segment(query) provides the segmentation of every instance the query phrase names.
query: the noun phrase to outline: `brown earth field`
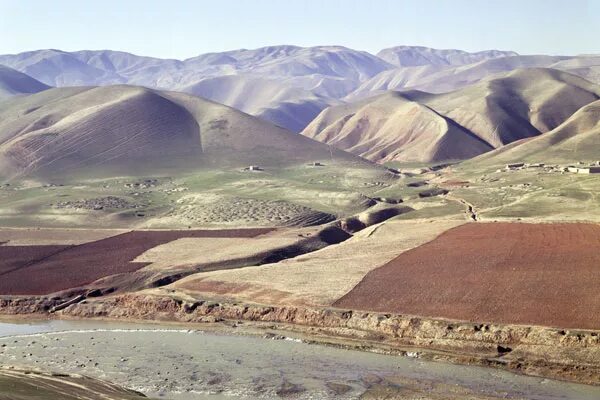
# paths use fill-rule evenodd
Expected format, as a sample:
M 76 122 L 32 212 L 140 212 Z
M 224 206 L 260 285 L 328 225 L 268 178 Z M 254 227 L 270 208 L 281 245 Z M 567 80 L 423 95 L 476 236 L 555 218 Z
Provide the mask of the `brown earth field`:
M 202 230 L 166 231 L 134 231 L 75 246 L 0 246 L 0 294 L 5 295 L 43 295 L 81 286 L 108 276 L 139 270 L 149 263 L 130 262 L 146 251 L 156 246 L 182 238 L 212 237 L 217 238 L 244 237 L 254 237 L 272 231 L 271 228 L 261 229 Z
M 565 328 L 596 329 L 600 327 L 600 225 L 579 223 L 543 224 L 508 223 L 470 223 L 448 230 L 433 241 L 403 253 L 388 263 L 368 273 L 358 285 L 334 303 L 335 307 L 482 322 L 551 326 Z

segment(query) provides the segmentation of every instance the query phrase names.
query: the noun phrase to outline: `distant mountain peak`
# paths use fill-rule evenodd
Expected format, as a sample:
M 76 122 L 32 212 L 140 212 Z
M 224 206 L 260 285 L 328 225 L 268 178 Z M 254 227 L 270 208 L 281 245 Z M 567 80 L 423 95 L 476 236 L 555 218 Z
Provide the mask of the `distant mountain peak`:
M 473 52 L 468 52 L 463 50 L 453 49 L 437 49 L 421 46 L 411 46 L 401 45 L 381 50 L 377 55 L 379 57 L 390 64 L 401 67 L 428 65 L 464 65 L 488 59 L 519 55 L 512 51 L 488 50 Z

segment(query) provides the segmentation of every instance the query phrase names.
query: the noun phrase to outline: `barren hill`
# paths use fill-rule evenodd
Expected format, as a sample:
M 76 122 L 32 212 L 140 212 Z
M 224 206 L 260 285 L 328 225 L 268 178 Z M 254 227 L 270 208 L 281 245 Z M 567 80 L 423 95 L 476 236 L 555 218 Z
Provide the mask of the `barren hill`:
M 383 50 L 376 55 L 340 46 L 325 46 L 303 47 L 287 45 L 278 45 L 252 49 L 246 49 L 204 54 L 184 60 L 154 58 L 109 50 L 87 50 L 71 52 L 49 49 L 0 56 L 0 63 L 29 75 L 48 85 L 60 87 L 71 86 L 97 86 L 127 84 L 163 90 L 186 92 L 228 105 L 293 131 L 300 132 L 326 107 L 377 95 L 389 90 L 421 90 L 433 93 L 449 92 L 478 82 L 493 74 L 509 72 L 519 68 L 547 67 L 570 72 L 600 84 L 600 57 L 591 55 L 573 56 L 518 55 L 514 52 L 491 50 L 472 53 L 460 50 L 435 49 L 416 46 L 398 46 Z
M 511 51 L 490 50 L 472 53 L 460 50 L 435 49 L 416 46 L 398 46 L 383 50 L 376 55 L 340 46 L 325 46 L 303 47 L 287 45 L 278 45 L 252 49 L 246 49 L 204 54 L 183 60 L 146 57 L 113 50 L 87 50 L 71 52 L 49 49 L 0 56 L 0 63 L 30 76 L 50 86 L 97 86 L 127 84 L 157 89 L 190 93 L 231 106 L 295 132 L 301 132 L 324 108 L 373 96 L 392 90 L 421 90 L 433 93 L 443 93 L 459 89 L 478 82 L 494 74 L 505 73 L 521 68 L 552 68 L 569 72 L 600 84 L 600 57 L 591 55 L 571 56 L 519 55 Z
M 146 176 L 167 171 L 184 172 L 203 167 L 219 168 L 245 166 L 251 164 L 275 166 L 335 158 L 354 159 L 351 155 L 338 151 L 331 153 L 329 147 L 228 107 L 186 94 L 162 92 L 134 86 L 111 86 L 107 87 L 83 87 L 51 89 L 38 94 L 7 100 L 0 111 L 0 169 L 4 178 L 27 177 L 51 177 L 56 179 L 74 176 L 90 177 L 136 175 Z
M 48 89 L 48 86 L 27 75 L 10 68 L 0 65 L 0 100 L 14 95 L 36 93 Z
M 600 98 L 600 87 L 574 75 L 551 69 L 524 69 L 487 79 L 466 88 L 446 94 L 433 94 L 415 91 L 370 98 L 351 105 L 332 107 L 324 111 L 303 131 L 304 135 L 352 152 L 377 162 L 398 161 L 419 161 L 423 162 L 468 158 L 523 138 L 532 137 L 556 128 L 581 107 Z
M 386 94 L 354 104 L 334 107 L 324 110 L 307 128 L 302 134 L 374 161 L 384 162 L 397 160 L 408 161 L 420 161 L 443 160 L 474 157 L 493 148 L 487 143 L 426 105 L 410 99 L 410 94 L 391 92 Z
M 541 162 L 574 163 L 581 161 L 586 162 L 593 162 L 598 160 L 600 155 L 600 99 L 581 108 L 563 123 L 551 131 L 537 137 L 516 142 L 476 158 L 471 162 L 480 165 L 492 165 L 523 161 Z

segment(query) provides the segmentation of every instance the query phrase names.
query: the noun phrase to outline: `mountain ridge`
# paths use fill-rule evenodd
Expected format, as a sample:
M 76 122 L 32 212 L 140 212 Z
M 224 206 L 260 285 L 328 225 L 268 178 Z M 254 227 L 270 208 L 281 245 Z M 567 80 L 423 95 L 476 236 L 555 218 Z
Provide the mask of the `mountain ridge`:
M 541 68 L 528 68 L 490 77 L 470 86 L 449 93 L 435 94 L 420 91 L 392 92 L 324 110 L 302 133 L 307 136 L 377 162 L 401 161 L 406 162 L 434 162 L 470 158 L 521 139 L 537 136 L 556 128 L 582 107 L 600 98 L 600 87 L 582 78 L 557 70 Z M 474 136 L 480 142 L 474 143 Z M 444 151 L 438 150 L 445 145 Z

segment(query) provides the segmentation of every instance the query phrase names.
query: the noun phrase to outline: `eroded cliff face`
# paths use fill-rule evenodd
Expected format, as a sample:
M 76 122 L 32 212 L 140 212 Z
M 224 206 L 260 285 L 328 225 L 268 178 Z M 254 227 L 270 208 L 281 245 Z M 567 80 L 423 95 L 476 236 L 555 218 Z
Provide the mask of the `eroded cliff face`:
M 600 384 L 600 333 L 593 331 L 577 331 L 531 326 L 485 324 L 453 321 L 409 316 L 334 309 L 323 309 L 288 306 L 266 306 L 254 304 L 224 303 L 189 299 L 165 292 L 161 293 L 127 294 L 82 301 L 71 305 L 55 313 L 66 317 L 172 321 L 192 323 L 230 321 L 250 321 L 259 327 L 287 330 L 309 335 L 310 340 L 376 351 L 385 351 L 429 359 L 471 364 L 487 365 L 516 370 L 523 373 L 570 380 L 592 384 Z
M 64 299 L 41 296 L 37 297 L 23 296 L 2 296 L 0 299 L 0 315 L 13 315 L 44 314 L 49 313 L 52 308 L 64 302 Z

